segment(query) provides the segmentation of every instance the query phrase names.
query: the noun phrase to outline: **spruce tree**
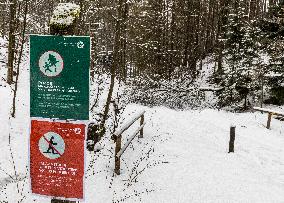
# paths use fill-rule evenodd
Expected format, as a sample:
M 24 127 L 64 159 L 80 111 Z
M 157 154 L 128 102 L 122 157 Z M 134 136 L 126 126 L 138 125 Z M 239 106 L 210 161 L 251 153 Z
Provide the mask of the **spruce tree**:
M 228 18 L 228 22 L 226 26 L 225 40 L 225 48 L 223 52 L 224 60 L 223 68 L 224 72 L 221 76 L 220 85 L 224 87 L 224 90 L 219 94 L 220 100 L 220 106 L 235 105 L 240 103 L 238 102 L 244 101 L 243 105 L 246 110 L 247 106 L 247 97 L 250 91 L 254 90 L 255 86 L 254 82 L 255 72 L 257 68 L 257 63 L 259 56 L 259 46 L 255 34 L 257 31 L 255 27 L 253 26 L 253 22 L 249 20 L 245 12 L 245 7 L 246 5 L 244 0 L 237 0 L 232 4 L 230 6 L 230 12 Z

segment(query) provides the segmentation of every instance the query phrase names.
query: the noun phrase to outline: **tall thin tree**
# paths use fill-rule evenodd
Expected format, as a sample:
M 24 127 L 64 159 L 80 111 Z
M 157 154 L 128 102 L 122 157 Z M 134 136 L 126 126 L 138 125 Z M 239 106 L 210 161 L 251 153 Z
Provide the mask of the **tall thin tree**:
M 17 0 L 10 0 L 10 17 L 9 32 L 9 36 L 8 55 L 8 59 L 7 68 L 8 66 L 7 75 L 7 82 L 8 84 L 12 84 L 13 80 L 13 69 L 14 65 L 15 49 L 15 39 L 16 21 L 16 16 L 17 4 Z

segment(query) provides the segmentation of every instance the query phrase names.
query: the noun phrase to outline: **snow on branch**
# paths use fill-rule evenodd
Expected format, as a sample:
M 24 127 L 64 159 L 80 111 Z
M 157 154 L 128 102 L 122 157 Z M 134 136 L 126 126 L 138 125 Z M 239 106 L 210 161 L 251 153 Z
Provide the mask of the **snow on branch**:
M 170 90 L 178 92 L 190 92 L 195 90 L 196 89 L 195 87 L 191 87 L 184 89 L 186 88 L 178 87 L 173 87 L 172 85 L 159 81 L 155 81 L 154 79 L 150 78 L 150 76 L 146 74 L 146 76 L 151 82 L 156 83 L 161 85 L 159 86 L 165 87 L 166 90 Z M 163 91 L 164 91 L 164 89 L 160 90 Z
M 219 91 L 224 89 L 224 87 L 199 87 L 199 90 L 202 91 Z
M 146 75 L 147 78 L 152 82 L 160 84 L 163 87 L 165 87 L 165 89 L 161 89 L 158 91 L 164 91 L 171 90 L 177 92 L 191 92 L 195 90 L 204 91 L 219 91 L 224 89 L 224 87 L 200 87 L 194 86 L 186 88 L 178 87 L 174 87 L 169 84 L 164 83 L 160 81 L 159 82 L 154 80 L 151 78 L 149 77 L 151 76 Z

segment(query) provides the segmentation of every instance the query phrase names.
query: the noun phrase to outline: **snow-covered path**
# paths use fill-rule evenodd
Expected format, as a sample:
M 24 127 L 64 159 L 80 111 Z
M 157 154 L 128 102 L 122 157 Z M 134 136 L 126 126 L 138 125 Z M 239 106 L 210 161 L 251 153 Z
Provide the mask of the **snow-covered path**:
M 122 155 L 121 176 L 115 176 L 113 172 L 114 163 L 113 156 L 114 146 L 112 141 L 107 139 L 102 143 L 104 147 L 102 151 L 96 155 L 87 153 L 86 184 L 86 203 L 136 202 L 158 203 L 217 202 L 284 202 L 284 123 L 273 118 L 270 131 L 264 127 L 268 115 L 259 113 L 251 113 L 235 114 L 227 112 L 207 109 L 200 111 L 193 110 L 183 111 L 176 111 L 161 107 L 149 108 L 136 105 L 129 105 L 123 116 L 128 117 L 138 110 L 146 109 L 146 125 L 144 131 L 145 137 L 140 140 L 135 139 L 130 148 Z M 28 120 L 23 120 L 28 111 L 24 111 L 19 118 L 13 120 L 13 130 L 12 146 L 15 151 L 15 161 L 19 174 L 25 174 L 26 166 L 28 162 L 28 155 L 27 146 L 28 137 L 27 130 Z M 14 194 L 17 185 L 11 182 L 6 189 L 1 189 L 0 201 L 17 202 L 24 194 L 24 202 L 50 202 L 50 198 L 39 197 L 30 194 L 28 181 L 26 180 L 19 185 L 23 190 L 23 194 Z M 231 124 L 236 124 L 235 153 L 228 154 L 229 130 Z M 1 153 L 1 167 L 13 175 L 9 154 L 8 147 L 4 147 L 6 153 Z M 7 142 L 6 135 L 2 139 L 2 148 Z M 127 133 L 131 134 L 135 126 Z M 126 132 L 123 143 L 128 135 Z M 2 172 L 1 177 L 7 177 Z M 1 112 L 7 114 L 6 110 Z
M 156 111 L 152 116 L 154 126 L 159 134 L 166 137 L 167 141 L 157 147 L 158 153 L 165 154 L 168 164 L 156 167 L 140 178 L 143 179 L 150 179 L 159 189 L 159 190 L 143 198 L 143 202 L 284 202 L 284 128 L 279 121 L 273 120 L 272 130 L 268 130 L 261 124 L 266 122 L 266 114 L 235 114 L 211 110 L 178 112 L 163 108 L 151 109 L 150 112 Z M 231 122 L 237 125 L 236 134 L 235 153 L 228 154 L 229 129 Z

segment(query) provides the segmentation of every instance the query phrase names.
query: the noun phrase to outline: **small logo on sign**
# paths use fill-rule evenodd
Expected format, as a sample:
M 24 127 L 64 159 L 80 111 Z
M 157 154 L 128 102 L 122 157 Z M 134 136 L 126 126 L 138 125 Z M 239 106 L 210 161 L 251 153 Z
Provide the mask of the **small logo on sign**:
M 63 65 L 64 65 L 62 57 L 56 52 L 52 51 L 48 51 L 41 55 L 41 56 L 39 60 L 39 67 L 42 73 L 47 76 L 49 77 L 53 77 L 59 75 L 63 69 Z
M 48 132 L 41 137 L 38 144 L 40 152 L 46 157 L 50 159 L 56 159 L 60 157 L 64 154 L 65 148 L 65 143 L 62 137 L 58 134 L 54 132 Z
M 84 48 L 84 43 L 81 41 L 80 40 L 77 44 L 77 47 L 80 48 Z

